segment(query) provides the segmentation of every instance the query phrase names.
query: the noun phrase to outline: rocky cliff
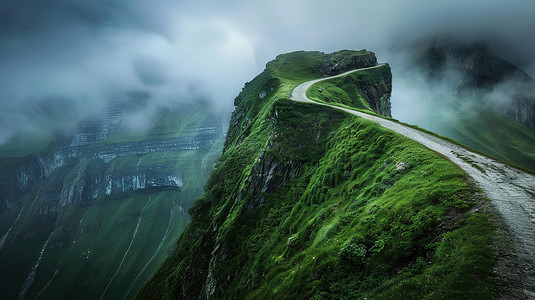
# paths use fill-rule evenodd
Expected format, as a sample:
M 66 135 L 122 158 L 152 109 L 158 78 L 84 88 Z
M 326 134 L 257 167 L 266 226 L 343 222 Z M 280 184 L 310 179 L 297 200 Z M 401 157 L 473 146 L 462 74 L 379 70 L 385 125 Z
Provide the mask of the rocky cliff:
M 340 51 L 333 53 L 325 55 L 322 63 L 319 70 L 319 74 L 322 76 L 331 76 L 343 73 L 350 70 L 372 66 L 377 65 L 377 59 L 374 53 L 364 49 L 358 52 L 347 50 Z
M 222 146 L 222 121 L 207 106 L 196 104 L 175 108 L 159 115 L 153 126 L 142 132 L 130 132 L 125 120 L 129 111 L 127 107 L 115 103 L 106 110 L 80 123 L 75 130 L 57 135 L 46 149 L 26 156 L 1 158 L 0 199 L 0 269 L 15 271 L 1 274 L 0 287 L 2 298 L 81 298 L 89 299 L 102 298 L 117 299 L 131 297 L 165 257 L 189 220 L 186 211 L 192 201 L 201 195 L 206 176 Z

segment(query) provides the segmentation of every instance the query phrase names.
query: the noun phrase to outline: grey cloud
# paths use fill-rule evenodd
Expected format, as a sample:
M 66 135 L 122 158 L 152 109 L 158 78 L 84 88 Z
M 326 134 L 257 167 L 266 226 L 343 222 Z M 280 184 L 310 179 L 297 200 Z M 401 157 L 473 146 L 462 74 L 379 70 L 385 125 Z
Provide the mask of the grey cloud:
M 317 50 L 328 52 L 344 49 L 367 49 L 377 52 L 380 61 L 390 62 L 395 74 L 404 65 L 401 53 L 392 52 L 392 46 L 404 41 L 441 32 L 449 32 L 466 38 L 483 37 L 495 43 L 505 55 L 516 59 L 531 75 L 535 74 L 535 40 L 533 36 L 535 3 L 531 0 L 505 1 L 499 0 L 451 1 L 345 1 L 293 0 L 254 1 L 236 0 L 229 1 L 117 0 L 46 0 L 3 1 L 0 7 L 0 87 L 3 92 L 0 101 L 0 140 L 19 130 L 40 127 L 39 123 L 56 124 L 52 115 L 31 118 L 36 112 L 27 109 L 46 99 L 62 99 L 72 104 L 78 117 L 69 117 L 68 123 L 106 105 L 112 99 L 131 101 L 131 91 L 145 93 L 149 112 L 158 107 L 202 99 L 213 104 L 221 111 L 231 111 L 233 99 L 243 85 L 263 69 L 266 62 L 281 53 L 297 50 Z
M 138 57 L 133 60 L 133 67 L 138 77 L 143 84 L 150 86 L 157 86 L 163 84 L 166 80 L 164 73 L 165 73 L 165 66 L 154 59 L 149 57 Z

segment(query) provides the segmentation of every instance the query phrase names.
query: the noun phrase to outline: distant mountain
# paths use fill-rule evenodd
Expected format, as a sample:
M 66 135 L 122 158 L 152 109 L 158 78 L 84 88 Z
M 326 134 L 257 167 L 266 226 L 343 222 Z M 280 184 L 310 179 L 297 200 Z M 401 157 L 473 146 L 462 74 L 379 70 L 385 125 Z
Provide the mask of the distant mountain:
M 484 42 L 468 42 L 448 37 L 431 37 L 399 46 L 395 51 L 407 53 L 407 57 L 401 64 L 400 71 L 393 75 L 396 79 L 394 86 L 400 86 L 412 92 L 411 97 L 402 106 L 412 105 L 412 109 L 398 106 L 397 111 L 394 104 L 393 116 L 403 121 L 415 124 L 452 138 L 466 145 L 499 158 L 535 170 L 535 154 L 533 150 L 535 143 L 535 81 L 523 71 L 499 56 Z
M 427 70 L 427 78 L 432 86 L 441 85 L 453 86 L 457 93 L 465 95 L 475 95 L 483 101 L 489 101 L 492 107 L 518 122 L 535 129 L 535 81 L 520 69 L 502 58 L 492 51 L 488 45 L 482 42 L 470 43 L 452 39 L 437 39 L 429 42 L 424 52 L 416 59 L 416 63 Z M 496 97 L 491 97 L 493 93 L 497 93 Z M 495 99 L 502 96 L 507 99 Z
M 223 129 L 221 117 L 212 112 L 208 104 L 185 104 L 161 110 L 148 128 L 142 131 L 130 131 L 132 107 L 118 101 L 100 113 L 81 122 L 75 131 L 53 135 L 51 141 L 32 152 L 33 143 L 28 137 L 20 136 L 0 148 L 0 271 L 0 299 L 32 299 L 38 297 L 44 299 L 130 299 L 173 249 L 177 239 L 185 228 L 189 220 L 188 209 L 195 200 L 203 194 L 202 187 L 212 166 L 223 147 Z

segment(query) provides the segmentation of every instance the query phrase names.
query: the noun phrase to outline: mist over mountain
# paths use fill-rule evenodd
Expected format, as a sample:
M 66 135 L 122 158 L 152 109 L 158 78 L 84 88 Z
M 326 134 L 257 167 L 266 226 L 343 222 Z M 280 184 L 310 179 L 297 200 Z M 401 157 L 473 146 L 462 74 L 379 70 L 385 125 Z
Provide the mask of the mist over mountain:
M 392 47 L 408 39 L 445 32 L 468 39 L 477 38 L 491 43 L 507 58 L 533 76 L 535 72 L 535 40 L 531 38 L 535 22 L 532 17 L 535 5 L 532 1 L 485 1 L 430 3 L 414 0 L 398 4 L 387 0 L 371 2 L 335 1 L 326 6 L 320 1 L 286 1 L 254 2 L 239 0 L 221 2 L 213 1 L 177 1 L 159 0 L 149 3 L 122 0 L 73 2 L 60 0 L 43 3 L 36 1 L 7 2 L 0 4 L 0 70 L 2 97 L 0 104 L 0 142 L 19 131 L 40 132 L 75 126 L 76 122 L 106 106 L 106 102 L 118 100 L 130 101 L 133 93 L 144 93 L 149 115 L 138 115 L 141 124 L 151 118 L 149 113 L 171 102 L 194 101 L 199 98 L 206 99 L 228 114 L 232 108 L 232 100 L 244 82 L 261 70 L 267 61 L 278 54 L 300 49 L 330 52 L 340 49 L 374 49 L 380 58 L 391 63 L 394 75 L 406 67 L 397 58 L 400 53 L 391 51 Z M 392 102 L 394 115 L 403 113 L 405 93 L 399 93 L 394 83 Z
M 394 76 L 397 96 L 393 102 L 393 114 L 395 118 L 420 126 L 456 140 L 475 149 L 528 168 L 535 169 L 535 156 L 531 153 L 535 137 L 535 80 L 524 71 L 502 57 L 490 41 L 475 39 L 469 40 L 450 35 L 434 35 L 414 40 L 408 40 L 393 47 L 396 53 L 400 53 L 397 57 L 398 67 Z
M 468 40 L 449 35 L 436 35 L 414 40 L 409 40 L 392 48 L 395 52 L 403 53 L 403 61 L 398 62 L 403 66 L 398 71 L 399 83 L 402 93 L 407 89 L 429 94 L 411 99 L 404 97 L 399 98 L 412 102 L 412 106 L 428 106 L 424 103 L 440 105 L 443 101 L 437 100 L 433 94 L 438 94 L 462 97 L 474 97 L 481 105 L 486 105 L 498 111 L 502 111 L 511 118 L 529 127 L 534 127 L 535 108 L 535 81 L 525 71 L 509 62 L 497 54 L 490 41 L 476 39 Z

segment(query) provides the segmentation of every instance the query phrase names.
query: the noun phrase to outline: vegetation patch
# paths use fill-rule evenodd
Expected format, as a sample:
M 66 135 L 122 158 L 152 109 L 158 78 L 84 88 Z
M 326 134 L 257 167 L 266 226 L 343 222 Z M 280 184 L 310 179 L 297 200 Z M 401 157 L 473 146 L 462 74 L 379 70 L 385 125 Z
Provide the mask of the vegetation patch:
M 459 153 L 455 152 L 453 152 L 457 158 L 459 158 L 465 162 L 469 164 L 476 169 L 484 174 L 486 174 L 486 171 L 481 167 L 474 161 L 468 157 Z

